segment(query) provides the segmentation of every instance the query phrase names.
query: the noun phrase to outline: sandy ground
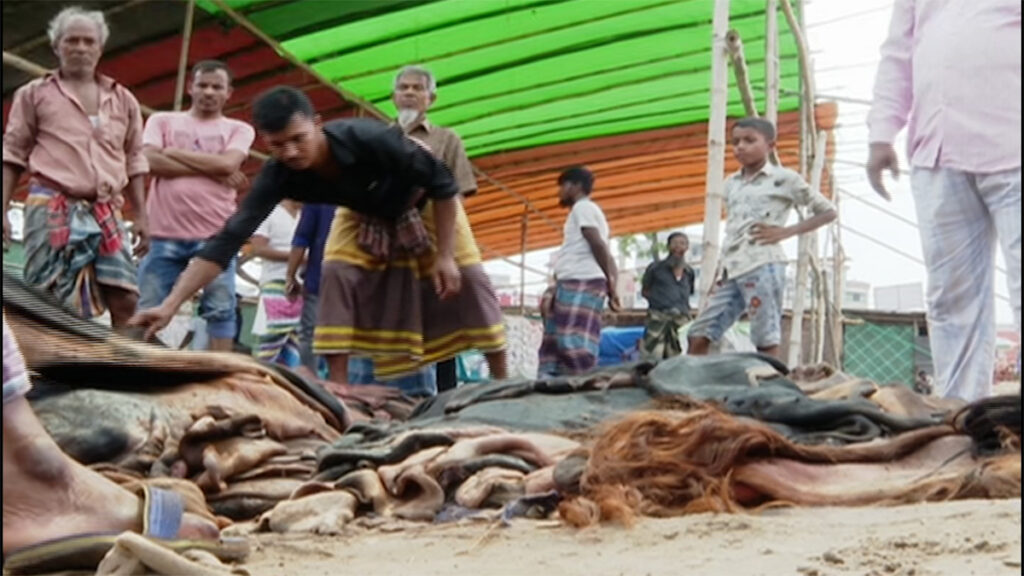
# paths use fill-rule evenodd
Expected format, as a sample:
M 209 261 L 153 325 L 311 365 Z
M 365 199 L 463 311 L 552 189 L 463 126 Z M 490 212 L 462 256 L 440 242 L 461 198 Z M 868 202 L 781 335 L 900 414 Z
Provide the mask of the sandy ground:
M 886 508 L 847 508 L 770 510 L 758 515 L 702 515 L 668 519 L 644 519 L 632 528 L 608 527 L 574 530 L 554 521 L 519 521 L 505 529 L 486 523 L 434 526 L 409 524 L 392 530 L 355 528 L 345 535 L 325 536 L 258 534 L 256 550 L 244 567 L 254 576 L 332 576 L 337 574 L 425 576 L 454 574 L 631 576 L 682 575 L 911 576 L 954 575 L 1000 576 L 1021 574 L 1021 500 L 967 501 Z

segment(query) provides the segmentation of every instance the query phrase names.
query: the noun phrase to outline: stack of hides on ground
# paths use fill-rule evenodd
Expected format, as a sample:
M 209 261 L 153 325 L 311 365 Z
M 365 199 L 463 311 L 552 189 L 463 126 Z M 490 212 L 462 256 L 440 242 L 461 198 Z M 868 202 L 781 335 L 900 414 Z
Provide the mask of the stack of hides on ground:
M 177 351 L 137 342 L 113 334 L 108 328 L 77 318 L 43 295 L 4 273 L 3 286 L 3 312 L 15 334 L 32 375 L 34 387 L 28 398 L 45 427 L 66 453 L 130 488 L 145 482 L 181 491 L 192 509 L 221 519 L 249 519 L 274 506 L 311 477 L 316 467 L 316 449 L 340 437 L 346 415 L 343 405 L 321 388 L 285 372 L 270 368 L 245 356 Z
M 117 338 L 103 328 L 74 319 L 45 299 L 5 277 L 4 307 L 37 377 L 32 402 L 44 423 L 65 451 L 124 483 L 159 483 L 192 495 L 194 507 L 234 519 L 256 518 L 262 530 L 335 533 L 358 516 L 430 521 L 475 517 L 545 516 L 557 510 L 567 522 L 580 526 L 602 521 L 629 521 L 635 516 L 735 510 L 782 503 L 797 505 L 866 505 L 972 497 L 1019 497 L 1021 409 L 1019 395 L 966 406 L 923 396 L 901 386 L 881 386 L 820 370 L 791 374 L 775 361 L 752 353 L 677 359 L 610 368 L 579 377 L 512 381 L 466 386 L 423 402 L 405 422 L 358 422 L 341 432 L 348 418 L 345 408 L 318 385 L 243 357 L 172 351 Z

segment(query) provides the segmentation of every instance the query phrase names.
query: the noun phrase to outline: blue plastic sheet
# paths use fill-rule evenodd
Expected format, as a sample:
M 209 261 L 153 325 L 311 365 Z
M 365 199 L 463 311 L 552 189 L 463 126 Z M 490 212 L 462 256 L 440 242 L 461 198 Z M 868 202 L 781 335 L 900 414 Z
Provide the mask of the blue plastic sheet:
M 628 362 L 639 360 L 639 349 L 638 345 L 643 336 L 644 326 L 631 326 L 629 327 L 610 327 L 602 329 L 599 350 L 598 367 L 613 366 Z

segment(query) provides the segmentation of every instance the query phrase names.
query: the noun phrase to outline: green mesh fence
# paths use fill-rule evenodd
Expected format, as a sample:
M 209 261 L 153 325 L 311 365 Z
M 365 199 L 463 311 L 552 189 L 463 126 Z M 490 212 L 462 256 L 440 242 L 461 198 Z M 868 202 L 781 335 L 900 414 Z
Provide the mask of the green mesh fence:
M 915 366 L 916 334 L 914 325 L 887 325 L 865 322 L 862 324 L 848 325 L 845 330 L 844 357 L 844 371 L 851 375 L 872 380 L 880 384 L 897 383 L 913 386 L 916 370 Z

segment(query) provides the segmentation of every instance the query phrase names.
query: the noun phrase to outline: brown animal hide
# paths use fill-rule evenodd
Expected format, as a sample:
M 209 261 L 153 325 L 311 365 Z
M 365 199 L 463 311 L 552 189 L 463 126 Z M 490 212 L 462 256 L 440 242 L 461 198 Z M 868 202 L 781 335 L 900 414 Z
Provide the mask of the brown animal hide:
M 458 505 L 471 509 L 482 508 L 484 504 L 495 491 L 500 489 L 507 493 L 515 493 L 517 488 L 520 497 L 523 493 L 524 476 L 521 472 L 500 468 L 487 468 L 472 476 L 457 489 L 455 496 L 455 500 Z
M 869 398 L 873 402 L 889 413 L 895 415 L 915 418 L 920 417 L 929 417 L 936 414 L 951 415 L 966 405 L 965 401 L 956 398 L 948 399 L 929 396 L 919 394 L 904 386 L 896 384 L 878 388 Z
M 319 492 L 294 500 L 282 501 L 260 518 L 258 530 L 281 533 L 294 532 L 306 532 L 327 535 L 339 534 L 342 530 L 355 516 L 358 503 L 356 497 L 344 490 Z
M 406 470 L 398 479 L 395 494 L 401 501 L 395 504 L 393 511 L 394 516 L 404 519 L 431 521 L 444 504 L 445 493 L 434 477 L 427 473 L 423 466 L 419 465 Z
M 992 460 L 976 460 L 970 455 L 971 440 L 945 425 L 913 431 L 888 440 L 840 447 L 797 445 L 757 421 L 734 418 L 712 407 L 688 412 L 636 412 L 603 428 L 594 441 L 581 483 L 583 496 L 563 503 L 560 509 L 565 520 L 581 527 L 602 520 L 629 522 L 635 514 L 659 516 L 716 511 L 734 511 L 772 501 L 783 501 L 799 505 L 857 505 L 945 499 L 1019 492 L 1020 451 Z

